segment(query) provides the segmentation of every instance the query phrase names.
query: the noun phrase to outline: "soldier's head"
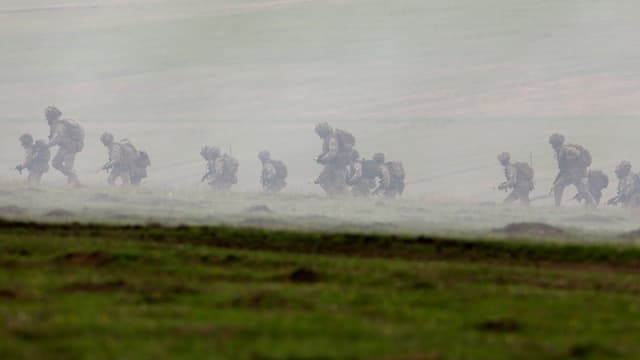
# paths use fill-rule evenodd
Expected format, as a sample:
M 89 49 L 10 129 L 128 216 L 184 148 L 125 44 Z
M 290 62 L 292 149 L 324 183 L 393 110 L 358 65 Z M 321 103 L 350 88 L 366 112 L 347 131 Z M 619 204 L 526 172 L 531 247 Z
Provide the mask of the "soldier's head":
M 504 166 L 508 164 L 510 164 L 509 163 L 511 159 L 510 154 L 507 152 L 503 152 L 497 156 L 498 161 Z
M 378 152 L 373 155 L 372 160 L 379 164 L 383 164 L 385 161 L 385 155 L 382 153 Z
M 45 116 L 48 123 L 51 124 L 56 121 L 59 120 L 62 115 L 62 113 L 57 107 L 53 106 L 50 106 L 45 109 Z
M 549 144 L 556 150 L 560 149 L 563 145 L 565 141 L 565 137 L 559 133 L 555 133 L 550 136 L 549 140 Z
M 333 131 L 332 127 L 326 122 L 322 122 L 322 123 L 317 124 L 315 128 L 315 132 L 322 138 L 324 138 L 330 135 Z
M 271 155 L 269 151 L 265 150 L 259 152 L 258 157 L 260 161 L 264 163 L 265 162 L 271 160 Z
M 623 161 L 616 167 L 615 172 L 618 178 L 622 178 L 628 175 L 631 171 L 631 163 L 627 161 Z
M 101 142 L 106 146 L 110 146 L 114 141 L 114 136 L 110 133 L 106 132 L 102 134 L 100 138 Z
M 29 134 L 24 134 L 20 136 L 19 141 L 20 139 L 21 144 L 24 148 L 28 148 L 32 146 L 33 146 L 34 141 L 33 137 Z
M 220 156 L 220 150 L 218 147 L 214 146 L 205 146 L 201 151 L 201 153 L 200 153 L 203 158 L 207 160 L 211 160 L 215 159 Z

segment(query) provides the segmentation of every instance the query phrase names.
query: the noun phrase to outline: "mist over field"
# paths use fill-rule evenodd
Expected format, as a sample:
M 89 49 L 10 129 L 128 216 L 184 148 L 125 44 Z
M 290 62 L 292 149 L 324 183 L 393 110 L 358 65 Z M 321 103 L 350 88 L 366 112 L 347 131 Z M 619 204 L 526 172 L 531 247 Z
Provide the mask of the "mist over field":
M 494 189 L 504 178 L 495 155 L 508 150 L 516 161 L 532 161 L 537 174 L 533 196 L 547 194 L 558 169 L 547 140 L 552 132 L 563 132 L 571 143 L 580 143 L 593 153 L 593 168 L 605 170 L 612 181 L 603 198 L 615 195 L 615 165 L 621 160 L 630 160 L 640 170 L 640 46 L 637 1 L 487 1 L 361 0 L 170 1 L 152 0 L 68 1 L 4 0 L 0 5 L 0 105 L 3 130 L 0 134 L 0 179 L 10 190 L 21 178 L 13 169 L 24 157 L 17 138 L 26 131 L 44 139 L 49 131 L 42 112 L 47 105 L 57 105 L 67 116 L 82 123 L 87 133 L 85 150 L 77 156 L 76 165 L 81 180 L 90 187 L 104 185 L 107 175 L 95 173 L 106 161 L 107 153 L 98 137 L 107 130 L 149 152 L 153 163 L 142 190 L 172 188 L 190 200 L 207 191 L 199 182 L 205 166 L 198 153 L 203 145 L 217 145 L 240 160 L 238 192 L 259 192 L 260 165 L 256 153 L 266 148 L 289 165 L 288 194 L 322 194 L 313 182 L 322 169 L 312 159 L 320 152 L 321 144 L 312 127 L 322 120 L 355 134 L 359 153 L 367 158 L 381 150 L 389 159 L 402 161 L 407 172 L 406 200 L 414 210 L 431 204 L 500 202 L 505 194 Z M 452 211 L 444 221 L 428 220 L 443 214 L 412 212 L 410 223 L 455 227 L 457 223 L 481 221 L 486 226 L 515 219 L 545 219 L 549 211 L 496 210 L 475 218 L 487 208 L 477 207 L 467 213 Z M 312 197 L 312 201 L 327 204 L 318 213 L 345 218 L 399 221 L 389 210 L 372 214 L 355 213 Z M 315 214 L 304 197 L 298 202 L 287 200 L 275 210 L 288 214 Z M 26 194 L 15 192 L 32 207 L 56 205 L 55 195 Z M 620 219 L 608 224 L 611 228 L 631 229 L 637 216 L 628 212 L 612 211 Z M 229 200 L 218 211 L 238 210 L 266 200 Z M 63 185 L 63 176 L 53 169 L 44 176 L 43 185 Z M 571 188 L 564 194 L 567 206 L 577 209 Z M 600 228 L 599 223 L 575 223 L 575 227 Z M 373 201 L 357 204 L 360 208 L 376 207 Z M 15 203 L 7 194 L 2 203 Z M 551 206 L 550 199 L 534 204 Z M 568 223 L 554 217 L 549 222 Z

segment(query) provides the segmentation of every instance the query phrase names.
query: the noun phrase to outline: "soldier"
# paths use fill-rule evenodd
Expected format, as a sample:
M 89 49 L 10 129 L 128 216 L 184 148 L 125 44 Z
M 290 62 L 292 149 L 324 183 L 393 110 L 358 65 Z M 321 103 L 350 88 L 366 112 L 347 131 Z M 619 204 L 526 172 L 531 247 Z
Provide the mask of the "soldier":
M 213 187 L 219 190 L 229 190 L 233 185 L 237 184 L 237 172 L 239 165 L 238 161 L 228 154 L 220 155 L 220 150 L 216 147 L 209 147 L 207 146 L 201 150 L 201 155 L 207 162 L 207 172 L 203 177 L 201 181 L 206 181 Z
M 61 111 L 53 105 L 45 109 L 45 114 L 50 130 L 48 147 L 59 146 L 58 151 L 52 161 L 52 166 L 66 176 L 68 183 L 78 186 L 80 185 L 78 177 L 74 170 L 74 164 L 76 155 L 83 150 L 85 135 L 84 130 L 76 121 L 69 119 L 63 119 Z
M 270 152 L 265 150 L 259 153 L 258 157 L 262 164 L 262 170 L 260 182 L 264 190 L 271 193 L 278 193 L 287 186 L 286 179 L 288 172 L 286 165 L 281 161 L 272 159 Z
M 32 184 L 39 184 L 44 173 L 48 172 L 49 168 L 49 162 L 51 157 L 49 148 L 44 140 L 39 140 L 34 143 L 33 137 L 29 134 L 23 134 L 19 139 L 26 153 L 26 157 L 24 163 L 16 166 L 16 170 L 21 173 L 25 169 L 29 171 L 28 178 L 28 182 Z
M 511 192 L 503 202 L 506 204 L 519 200 L 524 205 L 528 206 L 530 203 L 529 194 L 534 188 L 534 171 L 527 163 L 521 162 L 511 163 L 510 153 L 504 152 L 496 157 L 504 169 L 504 173 L 506 181 L 499 185 L 497 189 Z
M 343 130 L 338 129 L 334 130 L 328 123 L 324 122 L 317 125 L 315 130 L 318 135 L 323 141 L 322 153 L 316 157 L 316 161 L 320 164 L 324 165 L 324 169 L 318 178 L 315 183 L 320 185 L 328 195 L 342 195 L 346 193 L 348 189 L 346 182 L 346 176 L 347 166 L 357 159 L 358 155 L 354 149 L 355 139 L 351 134 Z
M 589 192 L 592 196 L 597 205 L 599 205 L 602 197 L 602 191 L 609 186 L 609 178 L 605 173 L 600 170 L 589 170 L 587 175 Z M 585 200 L 580 194 L 576 194 L 575 198 L 579 203 Z
M 640 206 L 640 178 L 638 175 L 631 173 L 631 164 L 627 161 L 622 161 L 616 168 L 615 172 L 619 181 L 617 195 L 606 203 L 609 205 L 613 205 L 622 204 L 623 207 L 636 207 Z
M 549 142 L 554 150 L 558 164 L 559 172 L 553 184 L 552 190 L 555 200 L 555 205 L 560 207 L 564 190 L 569 185 L 575 185 L 580 198 L 584 200 L 587 206 L 595 207 L 596 203 L 587 186 L 587 169 L 591 164 L 591 155 L 583 146 L 572 144 L 564 145 L 565 139 L 563 135 L 557 133 L 550 136 Z
M 127 155 L 127 150 L 123 144 L 114 140 L 114 136 L 109 133 L 105 133 L 99 138 L 108 151 L 109 161 L 101 168 L 109 173 L 107 181 L 110 185 L 114 185 L 119 177 L 123 185 L 127 185 L 131 183 L 130 172 L 131 162 L 130 164 L 131 159 Z

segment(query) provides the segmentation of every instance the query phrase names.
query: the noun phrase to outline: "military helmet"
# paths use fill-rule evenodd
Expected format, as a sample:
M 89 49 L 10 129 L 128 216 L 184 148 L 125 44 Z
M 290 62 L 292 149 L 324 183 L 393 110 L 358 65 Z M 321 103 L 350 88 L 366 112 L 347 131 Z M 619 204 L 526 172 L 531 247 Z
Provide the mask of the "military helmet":
M 628 161 L 623 161 L 619 164 L 618 164 L 615 170 L 615 173 L 619 175 L 623 176 L 627 174 L 631 171 L 631 163 Z
M 100 139 L 103 144 L 106 145 L 113 143 L 114 139 L 114 136 L 110 133 L 106 132 L 101 135 Z
M 501 152 L 497 157 L 498 161 L 501 163 L 508 163 L 511 159 L 510 154 L 507 152 Z
M 62 113 L 57 107 L 53 106 L 48 106 L 45 110 L 45 117 L 48 119 L 55 119 L 59 118 L 62 114 Z
M 322 122 L 318 124 L 317 124 L 315 128 L 315 132 L 320 136 L 323 137 L 329 135 L 332 131 L 333 130 L 331 126 L 326 122 Z
M 262 150 L 264 151 L 259 152 L 258 157 L 261 161 L 266 161 L 271 159 L 271 155 L 269 151 L 265 150 Z
M 22 134 L 19 139 L 22 144 L 27 145 L 32 145 L 34 141 L 32 135 L 28 134 Z
M 562 134 L 556 133 L 555 133 L 551 135 L 549 139 L 549 144 L 553 145 L 554 146 L 558 146 L 563 144 L 565 140 L 565 138 Z
M 220 154 L 220 150 L 218 147 L 214 146 L 205 146 L 201 151 L 200 153 L 202 157 L 206 159 L 210 159 L 218 157 Z
M 385 155 L 382 153 L 378 152 L 373 155 L 372 160 L 376 162 L 381 164 L 385 162 Z

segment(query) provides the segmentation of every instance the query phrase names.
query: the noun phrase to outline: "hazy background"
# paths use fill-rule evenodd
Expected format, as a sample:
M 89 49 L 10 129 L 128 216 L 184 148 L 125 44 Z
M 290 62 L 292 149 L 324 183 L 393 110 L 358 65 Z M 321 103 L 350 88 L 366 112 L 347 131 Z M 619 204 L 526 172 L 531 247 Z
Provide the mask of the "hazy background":
M 620 159 L 631 160 L 640 170 L 640 26 L 638 1 L 479 1 L 373 0 L 315 1 L 293 0 L 163 1 L 159 0 L 65 1 L 2 0 L 0 10 L 0 179 L 11 182 L 19 178 L 12 168 L 24 158 L 17 137 L 27 131 L 42 139 L 49 133 L 42 110 L 53 103 L 84 125 L 88 137 L 85 151 L 77 157 L 77 167 L 84 183 L 103 183 L 105 175 L 95 172 L 106 160 L 106 151 L 97 138 L 107 130 L 149 152 L 153 163 L 146 186 L 195 186 L 205 170 L 198 151 L 204 144 L 216 144 L 240 159 L 239 190 L 258 190 L 259 163 L 255 154 L 265 148 L 288 163 L 290 172 L 288 192 L 320 192 L 312 183 L 321 169 L 312 160 L 322 145 L 313 131 L 314 124 L 323 120 L 356 134 L 359 152 L 368 157 L 377 150 L 404 162 L 408 175 L 407 196 L 441 200 L 498 201 L 505 195 L 492 189 L 504 179 L 495 157 L 500 151 L 510 151 L 516 160 L 529 160 L 531 154 L 537 175 L 537 194 L 546 193 L 557 169 L 546 138 L 557 130 L 591 150 L 595 167 L 611 172 Z M 43 181 L 62 184 L 62 176 L 52 170 Z M 615 193 L 615 180 L 606 195 Z

